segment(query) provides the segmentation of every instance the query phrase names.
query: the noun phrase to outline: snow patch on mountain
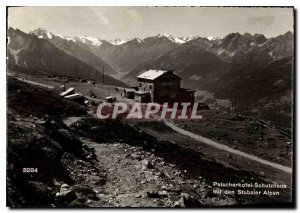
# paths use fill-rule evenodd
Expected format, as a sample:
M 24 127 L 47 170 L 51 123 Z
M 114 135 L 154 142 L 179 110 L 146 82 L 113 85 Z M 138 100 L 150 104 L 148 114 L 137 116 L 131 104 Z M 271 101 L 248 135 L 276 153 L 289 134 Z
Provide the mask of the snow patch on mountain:
M 157 37 L 160 37 L 158 38 L 163 37 L 170 39 L 170 40 L 173 39 L 173 36 L 172 36 L 168 34 L 158 34 Z
M 67 36 L 62 36 L 60 37 L 66 40 L 75 42 L 76 41 L 75 37 Z
M 24 48 L 22 48 L 15 50 L 9 47 L 8 48 L 8 49 L 13 56 L 16 64 L 19 65 L 19 55 L 18 57 L 19 52 Z
M 75 37 L 70 36 L 56 35 L 59 37 L 66 40 L 76 42 L 80 42 L 88 45 L 99 46 L 102 44 L 101 40 L 98 38 L 86 36 L 73 36 Z
M 209 36 L 205 38 L 208 38 L 206 39 L 213 41 L 214 40 L 218 40 L 222 39 L 222 37 L 210 36 Z
M 136 38 L 137 42 L 140 43 L 143 41 L 144 40 L 142 40 L 138 38 Z
M 99 38 L 92 37 L 86 36 L 79 36 L 78 38 L 81 43 L 82 41 L 82 43 L 91 45 L 96 46 L 100 46 L 102 43 Z
M 163 37 L 168 39 L 174 42 L 176 42 L 180 43 L 185 42 L 194 38 L 193 36 L 183 37 L 175 37 L 169 34 L 158 34 L 157 37 Z
M 175 43 L 183 44 L 192 40 L 200 38 L 200 36 L 193 36 L 189 35 L 191 36 L 181 37 L 175 37 L 169 34 L 158 34 L 157 37 L 162 37 L 166 38 Z M 210 36 L 206 37 L 203 37 L 209 40 L 218 40 L 222 39 L 221 37 Z
M 36 36 L 41 39 L 43 38 L 47 39 L 51 39 L 55 36 L 65 40 L 70 41 L 76 42 L 77 41 L 81 42 L 85 44 L 96 46 L 100 46 L 102 43 L 100 39 L 98 38 L 91 37 L 87 36 L 65 36 L 60 34 L 56 35 L 50 32 L 47 32 L 45 29 L 39 28 L 35 30 L 30 33 L 37 35 Z
M 180 43 L 181 44 L 187 42 L 185 40 L 178 38 L 174 38 L 174 42 L 176 43 Z
M 172 35 L 168 34 L 159 34 L 156 36 L 160 38 L 164 38 L 168 39 L 173 42 L 176 43 L 182 44 L 194 39 L 196 38 L 194 36 L 182 37 L 173 37 Z
M 38 28 L 32 31 L 30 31 L 30 33 L 35 35 L 40 39 L 44 39 L 42 38 L 48 39 L 52 39 L 54 35 L 55 34 L 50 33 L 52 32 L 48 32 L 44 29 L 42 28 Z
M 52 34 L 48 32 L 47 33 L 47 37 L 50 39 L 52 39 Z
M 274 55 L 273 57 L 273 51 L 271 51 L 268 53 L 273 59 L 274 61 L 276 59 Z
M 107 41 L 115 46 L 121 45 L 129 41 L 129 40 L 115 39 L 116 40 L 109 41 Z
M 42 63 L 44 67 L 46 67 L 46 63 L 44 61 L 42 57 L 41 59 L 41 63 Z

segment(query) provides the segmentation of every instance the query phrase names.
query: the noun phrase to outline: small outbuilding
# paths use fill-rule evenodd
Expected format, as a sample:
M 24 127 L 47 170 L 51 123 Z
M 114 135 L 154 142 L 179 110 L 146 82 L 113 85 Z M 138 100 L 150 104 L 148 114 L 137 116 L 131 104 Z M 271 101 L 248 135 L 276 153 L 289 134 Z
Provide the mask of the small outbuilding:
M 181 81 L 182 79 L 171 70 L 168 71 L 164 70 L 152 70 L 150 69 L 137 76 L 138 82 L 138 90 L 141 92 L 148 92 L 150 95 L 150 100 L 157 103 L 162 103 L 167 102 L 170 104 L 177 102 L 181 103 L 184 102 L 188 102 L 192 104 L 194 103 L 195 99 L 194 95 L 195 91 L 183 88 L 181 88 Z
M 71 100 L 80 104 L 85 104 L 85 102 L 84 98 L 81 94 L 75 93 L 70 95 L 65 96 L 65 98 Z
M 75 94 L 75 88 L 73 87 L 71 87 L 65 91 L 61 93 L 60 92 L 60 96 L 65 96 L 73 94 Z
M 116 101 L 116 97 L 114 96 L 107 96 L 106 98 L 105 96 L 105 101 L 109 103 L 112 103 Z
M 130 99 L 134 99 L 135 97 L 135 92 L 137 92 L 133 89 L 125 89 L 124 96 L 124 97 Z
M 147 103 L 151 102 L 151 95 L 149 91 L 136 91 L 135 94 L 135 100 L 138 102 L 143 103 Z

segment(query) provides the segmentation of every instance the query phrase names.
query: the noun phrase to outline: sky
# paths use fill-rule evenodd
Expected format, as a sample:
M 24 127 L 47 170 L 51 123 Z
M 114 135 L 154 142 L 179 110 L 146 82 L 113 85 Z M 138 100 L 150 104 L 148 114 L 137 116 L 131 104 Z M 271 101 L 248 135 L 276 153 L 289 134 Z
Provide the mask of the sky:
M 256 8 L 206 7 L 80 7 L 12 7 L 8 9 L 8 26 L 19 29 L 27 33 L 37 28 L 43 28 L 52 33 L 68 36 L 90 36 L 110 40 L 118 38 L 122 39 L 139 38 L 143 38 L 159 34 L 170 34 L 177 37 L 194 35 L 201 36 L 212 36 L 223 37 L 232 32 L 238 32 L 242 34 L 246 32 L 253 34 L 258 33 L 264 34 L 267 37 L 274 37 L 289 31 L 293 31 L 293 8 Z

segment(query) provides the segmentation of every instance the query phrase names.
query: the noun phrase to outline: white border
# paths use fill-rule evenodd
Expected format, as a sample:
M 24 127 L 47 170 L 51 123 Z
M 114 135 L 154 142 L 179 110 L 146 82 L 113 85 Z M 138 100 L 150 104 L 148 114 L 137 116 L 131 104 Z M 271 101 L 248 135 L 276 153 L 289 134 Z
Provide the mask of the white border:
M 0 83 L 1 87 L 0 92 L 0 110 L 1 114 L 0 127 L 1 149 L 0 147 L 1 165 L 0 169 L 1 190 L 0 199 L 2 212 L 6 212 L 11 211 L 6 206 L 6 101 L 5 103 L 6 97 L 6 6 L 74 6 L 147 6 L 295 6 L 296 10 L 300 8 L 299 4 L 300 0 L 243 0 L 221 0 L 179 0 L 143 0 L 145 1 L 137 0 L 112 0 L 108 1 L 90 0 L 83 1 L 57 0 L 0 0 L 0 19 L 1 25 L 0 29 L 1 37 L 0 49 L 1 53 L 0 64 Z M 99 209 L 96 211 L 107 212 L 105 211 L 113 212 L 120 211 L 119 209 L 109 210 Z M 199 209 L 198 211 L 216 211 L 215 209 L 203 210 Z M 255 209 L 250 211 L 261 212 L 267 210 L 257 210 Z M 299 100 L 299 92 L 297 89 L 297 100 Z M 299 73 L 296 78 L 299 85 Z M 297 54 L 296 60 L 299 61 L 299 54 Z M 296 20 L 296 29 L 298 29 L 298 23 Z M 75 210 L 78 212 L 82 212 L 86 210 Z M 297 127 L 297 131 L 299 134 L 299 124 Z M 297 204 L 299 200 L 299 193 L 297 197 Z M 298 183 L 297 191 L 299 192 L 299 183 Z M 160 209 L 156 212 L 161 212 L 164 210 Z M 298 149 L 295 153 L 299 155 Z M 298 160 L 294 164 L 298 165 Z M 61 212 L 64 210 L 59 210 L 56 212 Z M 298 41 L 296 47 L 298 50 Z M 296 147 L 300 147 L 299 143 Z M 126 211 L 125 209 L 121 209 L 122 211 Z M 43 210 L 47 212 L 51 210 Z M 271 209 L 267 211 L 274 211 Z M 137 210 L 141 212 L 141 209 Z M 188 211 L 187 209 L 182 211 Z

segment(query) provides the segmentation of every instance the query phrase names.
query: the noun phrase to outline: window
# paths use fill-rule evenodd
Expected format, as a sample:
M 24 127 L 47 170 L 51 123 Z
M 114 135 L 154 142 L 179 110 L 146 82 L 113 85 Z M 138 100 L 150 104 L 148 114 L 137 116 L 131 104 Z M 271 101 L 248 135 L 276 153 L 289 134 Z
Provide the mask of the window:
M 152 90 L 152 85 L 149 85 L 149 89 Z
M 139 83 L 139 87 L 142 87 L 142 83 Z

